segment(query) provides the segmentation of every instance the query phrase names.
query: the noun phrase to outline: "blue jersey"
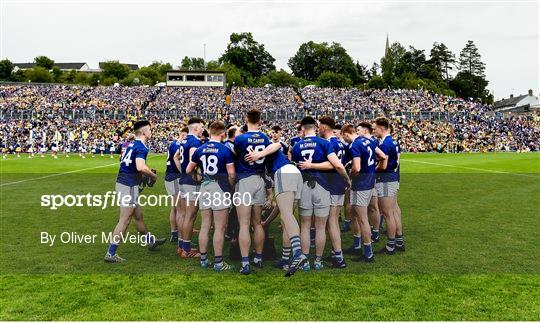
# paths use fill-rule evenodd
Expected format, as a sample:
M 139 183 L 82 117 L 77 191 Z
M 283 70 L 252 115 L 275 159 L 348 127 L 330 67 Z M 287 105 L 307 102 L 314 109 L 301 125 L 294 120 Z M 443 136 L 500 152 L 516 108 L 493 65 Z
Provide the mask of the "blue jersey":
M 233 152 L 234 152 L 234 142 L 228 139 L 222 143 Z
M 333 195 L 341 195 L 345 193 L 345 181 L 334 169 L 331 182 L 331 186 L 330 193 Z M 346 146 L 340 141 L 335 137 L 331 137 L 329 140 L 330 143 L 334 152 L 342 164 L 345 165 L 347 156 L 346 153 Z
M 179 178 L 181 174 L 174 161 L 174 157 L 180 146 L 179 142 L 177 140 L 173 140 L 170 144 L 167 151 L 166 172 L 164 180 L 167 181 L 172 181 Z
M 203 181 L 216 181 L 220 187 L 224 192 L 230 191 L 228 179 L 227 166 L 229 164 L 234 164 L 234 159 L 231 150 L 223 144 L 217 141 L 210 140 L 197 149 L 192 156 L 191 161 L 198 165 L 203 175 Z
M 280 150 L 284 155 L 288 155 L 289 147 L 285 142 L 279 141 L 279 142 L 281 146 Z M 274 143 L 273 141 L 272 143 Z
M 290 144 L 291 150 L 296 144 L 296 143 L 300 142 L 302 139 L 301 137 L 297 136 L 290 139 Z
M 352 142 L 350 150 L 352 158 L 360 158 L 360 173 L 356 176 L 352 177 L 352 182 L 351 189 L 354 191 L 360 191 L 369 190 L 373 188 L 375 184 L 375 178 L 376 158 L 375 149 L 378 147 L 376 142 L 364 136 L 358 137 Z
M 310 160 L 314 163 L 322 163 L 328 160 L 327 156 L 334 153 L 332 146 L 328 140 L 312 135 L 314 136 L 307 136 L 295 145 L 292 150 L 292 160 L 295 162 Z M 332 172 L 311 169 L 307 170 L 302 170 L 303 176 L 307 175 L 315 179 L 318 184 L 328 191 L 330 191 L 332 187 L 331 183 L 332 177 Z
M 136 159 L 139 158 L 146 160 L 148 152 L 148 149 L 144 143 L 141 140 L 137 139 L 129 145 L 121 157 L 120 167 L 116 182 L 129 186 L 138 186 L 141 182 L 141 178 L 140 174 L 137 169 L 136 164 Z
M 265 168 L 264 161 L 265 163 L 265 158 L 261 158 L 255 162 L 251 163 L 246 162 L 244 158 L 247 153 L 254 151 L 263 151 L 270 143 L 269 138 L 263 133 L 259 131 L 249 131 L 235 138 L 234 147 L 237 157 L 236 167 L 237 177 L 239 180 L 243 178 L 248 177 L 254 174 L 264 174 Z
M 285 165 L 290 164 L 290 162 L 282 150 L 279 150 L 274 153 L 266 157 L 266 167 L 267 171 L 269 174 L 273 174 L 279 169 Z
M 180 163 L 181 167 L 180 172 L 185 175 L 187 167 L 189 163 L 189 153 L 192 148 L 199 148 L 202 144 L 200 140 L 195 136 L 191 134 L 188 134 L 185 139 L 181 141 L 179 148 L 180 156 Z M 195 185 L 200 184 L 194 180 L 193 180 L 192 176 L 180 176 L 180 184 Z
M 377 182 L 385 182 L 400 181 L 400 171 L 399 158 L 400 148 L 397 142 L 389 135 L 385 136 L 379 144 L 379 148 L 386 154 L 388 159 L 387 166 L 385 170 L 377 173 Z

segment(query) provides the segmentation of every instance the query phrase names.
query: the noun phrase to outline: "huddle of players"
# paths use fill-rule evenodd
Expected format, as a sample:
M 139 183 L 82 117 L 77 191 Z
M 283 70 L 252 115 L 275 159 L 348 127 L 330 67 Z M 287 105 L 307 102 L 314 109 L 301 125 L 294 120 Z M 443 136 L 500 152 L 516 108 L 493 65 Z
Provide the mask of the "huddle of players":
M 344 204 L 352 206 L 356 245 L 351 250 L 359 252 L 363 249 L 361 260 L 373 261 L 371 225 L 368 216 L 368 206 L 373 202 L 379 207 L 387 223 L 388 244 L 378 252 L 392 254 L 397 250 L 404 250 L 400 211 L 396 199 L 399 186 L 399 146 L 390 136 L 390 126 L 386 118 L 377 119 L 374 124 L 374 133 L 380 140 L 380 144 L 372 135 L 372 124 L 361 122 L 357 130 L 351 125 L 345 125 L 335 136 L 335 121 L 329 117 L 321 117 L 318 124 L 313 117 L 305 117 L 299 124 L 299 136 L 291 140 L 291 149 L 281 141 L 272 142 L 261 130 L 261 111 L 252 110 L 247 113 L 243 134 L 237 127 L 227 129 L 222 121 L 215 121 L 209 127 L 209 139 L 204 144 L 201 139 L 204 128 L 203 121 L 198 118 L 191 118 L 180 139 L 172 142 L 168 148 L 165 187 L 175 201 L 170 214 L 171 240 L 178 240 L 177 252 L 181 258 L 199 258 L 201 267 L 208 268 L 210 263 L 207 255 L 210 229 L 213 224 L 213 270 L 218 271 L 234 270 L 223 258 L 223 249 L 231 196 L 232 192 L 250 196 L 250 203 L 236 205 L 239 228 L 238 236 L 241 258 L 240 274 L 251 274 L 251 266 L 262 267 L 262 254 L 265 235 L 261 220 L 262 208 L 271 204 L 273 191 L 283 230 L 283 258 L 275 265 L 286 271 L 286 276 L 293 275 L 298 269 L 309 270 L 310 234 L 315 227 L 315 258 L 313 264 L 314 269 L 323 269 L 322 259 L 327 229 L 332 245 L 332 267 L 345 268 L 339 225 L 339 213 Z M 143 173 L 155 182 L 156 174 L 144 164 L 148 150 L 143 142 L 150 137 L 150 125 L 145 121 L 134 124 L 136 140 L 123 152 L 116 191 L 132 196 L 133 204 L 121 209 L 119 223 L 112 236 L 124 231 L 132 216 L 136 219 L 139 232 L 149 234 L 144 226 L 141 209 L 136 205 L 139 179 L 134 174 Z M 191 247 L 191 240 L 195 218 L 199 209 L 202 219 L 199 234 L 199 251 Z M 120 262 L 124 260 L 116 254 L 117 244 L 111 244 L 105 257 L 106 262 Z M 165 241 L 149 236 L 151 249 Z M 296 201 L 299 207 L 300 225 L 293 215 Z M 250 262 L 251 230 L 253 231 L 254 257 Z M 357 239 L 360 235 L 362 239 L 361 247 Z

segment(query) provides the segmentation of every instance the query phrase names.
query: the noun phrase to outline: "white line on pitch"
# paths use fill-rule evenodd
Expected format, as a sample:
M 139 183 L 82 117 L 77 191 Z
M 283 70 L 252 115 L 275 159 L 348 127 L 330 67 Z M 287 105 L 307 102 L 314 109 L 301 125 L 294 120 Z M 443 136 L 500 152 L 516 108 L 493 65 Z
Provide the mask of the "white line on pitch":
M 508 174 L 518 176 L 534 178 L 540 179 L 540 176 L 536 176 L 527 174 L 519 173 L 508 172 L 495 170 L 486 169 L 470 167 L 452 165 L 448 164 L 437 163 L 422 161 L 406 159 L 402 159 L 401 161 L 405 161 L 410 162 L 419 163 L 438 166 L 442 166 L 470 170 L 486 172 L 491 173 Z
M 20 183 L 37 180 L 42 179 L 59 176 L 67 174 L 76 173 L 88 170 L 96 169 L 100 168 L 109 167 L 114 165 L 118 165 L 118 162 L 115 163 L 87 168 L 86 168 L 70 171 L 54 174 L 38 177 L 23 180 L 1 184 L 0 183 L 0 187 L 17 184 Z

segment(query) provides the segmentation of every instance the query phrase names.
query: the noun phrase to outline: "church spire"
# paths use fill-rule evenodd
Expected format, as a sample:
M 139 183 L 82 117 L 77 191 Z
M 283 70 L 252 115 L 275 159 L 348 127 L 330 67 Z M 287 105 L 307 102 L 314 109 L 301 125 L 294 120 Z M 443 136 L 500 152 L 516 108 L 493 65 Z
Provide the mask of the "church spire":
M 385 56 L 388 52 L 390 47 L 389 43 L 389 39 L 388 34 L 387 32 L 386 39 L 385 54 Z

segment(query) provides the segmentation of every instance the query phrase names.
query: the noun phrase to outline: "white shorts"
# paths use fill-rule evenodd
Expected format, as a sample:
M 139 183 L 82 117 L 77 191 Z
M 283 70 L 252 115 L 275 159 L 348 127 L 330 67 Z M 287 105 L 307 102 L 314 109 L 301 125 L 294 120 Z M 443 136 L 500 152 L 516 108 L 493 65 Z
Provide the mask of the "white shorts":
M 180 187 L 179 180 L 177 179 L 175 179 L 171 181 L 164 181 L 166 190 L 168 195 L 173 196 L 177 196 L 180 191 Z
M 117 194 L 117 198 L 119 198 L 119 203 L 121 207 L 136 207 L 139 195 L 139 186 L 128 186 L 120 183 L 116 183 L 115 190 Z
M 378 182 L 375 184 L 375 188 L 377 192 L 377 196 L 380 197 L 393 197 L 397 196 L 397 193 L 399 189 L 399 183 L 398 181 L 394 181 L 392 182 Z
M 70 149 L 67 148 L 63 151 L 65 151 L 65 153 L 70 153 Z
M 361 206 L 366 207 L 370 204 L 371 199 L 373 195 L 373 189 L 367 189 L 369 190 L 355 191 L 351 190 L 350 195 L 350 201 L 351 205 Z
M 42 148 L 39 150 L 43 153 L 47 152 L 47 148 Z
M 330 193 L 320 185 L 321 184 L 316 183 L 314 188 L 310 188 L 307 182 L 303 182 L 301 197 L 299 205 L 300 209 L 300 216 L 310 216 L 314 215 L 318 217 L 326 217 L 329 215 L 330 205 Z
M 261 175 L 252 175 L 242 179 L 237 182 L 235 190 L 237 192 L 242 196 L 245 194 L 249 194 L 251 197 L 251 205 L 256 205 L 260 206 L 265 204 L 266 198 L 266 194 L 265 183 Z
M 231 198 L 230 193 L 225 193 L 221 188 L 217 182 L 214 181 L 210 182 L 201 184 L 200 191 L 201 193 L 198 201 L 199 209 L 202 210 L 206 210 L 210 209 L 216 211 L 226 209 L 231 205 Z
M 196 193 L 200 192 L 200 187 L 199 185 L 181 184 L 179 188 L 182 193 L 182 197 L 190 201 L 196 201 L 199 195 L 200 194 L 196 194 Z
M 54 152 L 57 152 L 58 151 L 58 147 L 53 147 L 50 149 Z
M 339 195 L 331 195 L 330 198 L 330 205 L 333 206 L 342 206 L 344 205 L 344 201 L 345 195 L 343 194 Z
M 295 199 L 300 199 L 303 185 L 303 181 L 301 173 L 298 168 L 291 164 L 287 164 L 282 167 L 275 172 L 274 177 L 274 188 L 276 196 L 284 192 L 295 192 Z

